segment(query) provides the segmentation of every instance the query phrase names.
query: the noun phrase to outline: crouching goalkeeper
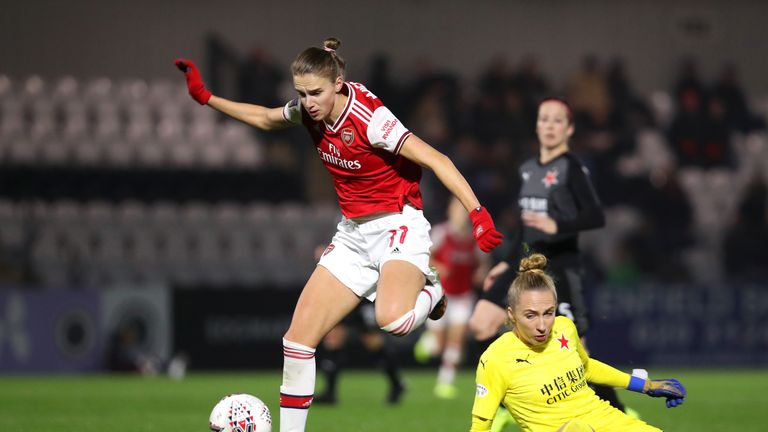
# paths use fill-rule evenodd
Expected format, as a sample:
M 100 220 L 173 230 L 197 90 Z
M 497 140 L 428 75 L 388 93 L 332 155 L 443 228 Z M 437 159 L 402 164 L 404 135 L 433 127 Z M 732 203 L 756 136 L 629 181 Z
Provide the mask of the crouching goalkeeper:
M 571 320 L 562 316 L 556 317 L 557 297 L 553 280 L 544 270 L 547 260 L 542 254 L 535 254 L 522 260 L 518 274 L 508 292 L 508 323 L 512 329 L 497 339 L 482 355 L 477 368 L 476 383 L 476 394 L 473 407 L 471 432 L 490 431 L 494 416 L 500 404 L 507 408 L 523 431 L 538 432 L 612 432 L 651 432 L 659 429 L 627 415 L 597 397 L 587 383 L 592 383 L 624 388 L 651 396 L 665 398 L 667 407 L 674 407 L 683 403 L 687 390 L 675 379 L 649 380 L 639 376 L 631 376 L 597 360 L 590 358 L 582 346 L 575 326 Z

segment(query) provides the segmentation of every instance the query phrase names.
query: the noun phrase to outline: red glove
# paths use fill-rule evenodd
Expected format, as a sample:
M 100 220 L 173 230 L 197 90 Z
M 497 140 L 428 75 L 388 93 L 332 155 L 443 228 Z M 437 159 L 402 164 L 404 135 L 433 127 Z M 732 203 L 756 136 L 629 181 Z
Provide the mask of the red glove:
M 206 105 L 211 97 L 212 93 L 206 89 L 201 77 L 200 73 L 196 66 L 192 61 L 185 59 L 176 59 L 175 64 L 178 69 L 182 71 L 185 75 L 189 93 L 193 99 L 202 105 Z
M 490 215 L 484 207 L 478 207 L 470 212 L 470 216 L 473 226 L 473 233 L 475 240 L 482 251 L 489 252 L 500 244 L 503 237 L 501 233 L 497 231 Z

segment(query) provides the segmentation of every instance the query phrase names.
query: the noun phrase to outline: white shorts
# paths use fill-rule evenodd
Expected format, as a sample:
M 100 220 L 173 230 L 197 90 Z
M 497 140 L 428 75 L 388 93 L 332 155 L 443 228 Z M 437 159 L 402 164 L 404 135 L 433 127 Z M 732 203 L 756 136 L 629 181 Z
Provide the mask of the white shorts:
M 384 216 L 364 223 L 356 223 L 344 217 L 337 226 L 337 231 L 330 244 L 325 250 L 318 264 L 326 268 L 340 281 L 357 295 L 373 301 L 375 297 L 379 274 L 383 264 L 391 260 L 403 260 L 413 264 L 426 275 L 430 275 L 429 260 L 432 243 L 429 234 L 431 226 L 424 216 L 422 211 L 406 205 L 402 212 Z
M 444 316 L 438 320 L 427 320 L 426 327 L 435 330 L 444 329 L 448 326 L 458 326 L 467 324 L 473 312 L 476 301 L 475 295 L 472 291 L 464 294 L 456 295 L 446 294 L 448 305 Z

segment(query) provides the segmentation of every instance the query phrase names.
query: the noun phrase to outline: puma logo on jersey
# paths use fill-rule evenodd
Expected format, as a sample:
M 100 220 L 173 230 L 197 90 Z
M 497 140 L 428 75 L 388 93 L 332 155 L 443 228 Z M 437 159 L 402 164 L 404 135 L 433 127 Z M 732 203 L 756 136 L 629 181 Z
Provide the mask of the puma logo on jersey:
M 526 363 L 530 365 L 531 363 L 528 361 L 529 355 L 524 359 L 518 358 L 516 359 L 516 363 Z

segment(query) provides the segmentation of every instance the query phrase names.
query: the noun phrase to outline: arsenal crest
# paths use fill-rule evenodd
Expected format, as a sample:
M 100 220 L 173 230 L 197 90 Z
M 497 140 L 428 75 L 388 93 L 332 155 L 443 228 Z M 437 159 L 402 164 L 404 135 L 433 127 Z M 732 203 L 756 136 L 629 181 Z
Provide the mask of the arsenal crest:
M 353 129 L 349 128 L 342 129 L 341 136 L 343 143 L 348 146 L 351 145 L 354 140 L 354 133 Z

